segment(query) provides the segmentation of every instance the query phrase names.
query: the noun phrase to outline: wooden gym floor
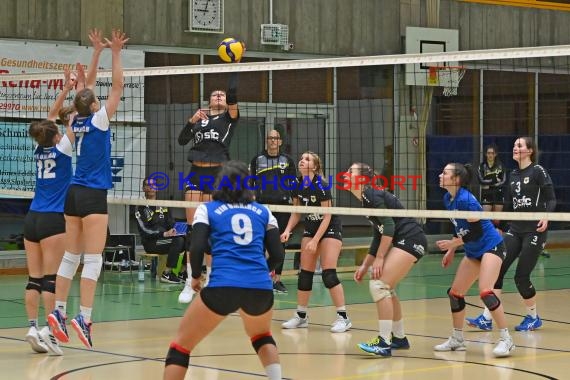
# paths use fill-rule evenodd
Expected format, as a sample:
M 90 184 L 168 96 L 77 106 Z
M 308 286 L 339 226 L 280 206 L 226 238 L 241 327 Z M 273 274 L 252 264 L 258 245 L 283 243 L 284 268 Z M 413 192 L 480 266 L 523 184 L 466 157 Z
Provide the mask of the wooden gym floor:
M 309 312 L 310 324 L 309 329 L 281 330 L 280 323 L 291 317 L 296 306 L 296 276 L 285 277 L 284 281 L 289 290 L 288 294 L 276 295 L 273 332 L 280 351 L 284 377 L 288 379 L 517 379 L 570 379 L 570 256 L 566 250 L 552 250 L 550 258 L 540 258 L 532 280 L 538 290 L 538 311 L 544 322 L 542 329 L 532 332 L 515 332 L 514 327 L 522 318 L 524 311 L 514 287 L 511 272 L 506 281 L 504 303 L 507 317 L 517 348 L 513 356 L 502 359 L 493 358 L 491 352 L 498 333 L 464 329 L 468 345 L 467 352 L 435 353 L 431 347 L 446 340 L 451 330 L 449 306 L 445 293 L 451 282 L 455 267 L 445 270 L 440 267 L 441 255 L 429 255 L 421 260 L 398 289 L 403 305 L 407 335 L 412 346 L 410 350 L 393 352 L 394 357 L 387 359 L 366 356 L 356 348 L 356 343 L 368 340 L 377 334 L 377 320 L 374 306 L 369 297 L 367 283 L 356 285 L 350 272 L 342 275 L 349 315 L 354 326 L 348 333 L 332 334 L 328 329 L 335 316 L 327 291 L 316 276 Z M 98 288 L 94 314 L 93 351 L 86 350 L 70 330 L 72 341 L 63 347 L 65 356 L 55 357 L 33 353 L 24 339 L 27 322 L 22 301 L 26 276 L 0 276 L 0 379 L 56 379 L 77 380 L 140 379 L 161 379 L 166 350 L 176 330 L 185 306 L 176 303 L 181 286 L 165 285 L 147 277 L 144 283 L 138 283 L 134 272 L 133 283 L 128 273 L 107 273 Z M 232 315 L 193 352 L 187 379 L 247 379 L 264 378 L 264 372 L 242 328 L 239 317 Z M 475 316 L 481 312 L 475 287 L 466 300 L 474 305 L 468 307 L 468 315 Z M 68 306 L 69 313 L 73 315 L 78 311 L 78 290 L 75 282 Z

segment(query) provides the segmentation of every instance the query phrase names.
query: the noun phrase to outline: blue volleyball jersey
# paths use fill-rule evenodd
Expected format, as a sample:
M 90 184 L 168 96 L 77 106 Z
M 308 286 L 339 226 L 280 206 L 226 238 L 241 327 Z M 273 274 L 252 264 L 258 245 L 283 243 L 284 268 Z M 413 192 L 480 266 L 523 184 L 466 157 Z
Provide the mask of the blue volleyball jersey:
M 273 286 L 265 256 L 264 240 L 268 224 L 278 228 L 277 221 L 268 208 L 256 202 L 245 204 L 230 204 L 219 201 L 213 201 L 201 205 L 197 208 L 194 218 L 193 224 L 202 223 L 209 225 L 212 260 L 212 270 L 208 287 L 233 287 L 272 290 Z
M 60 142 L 55 146 L 51 147 L 43 147 L 37 146 L 34 152 L 34 157 L 36 164 L 36 177 L 35 194 L 30 207 L 30 210 L 38 212 L 59 212 L 63 213 L 65 199 L 72 175 L 72 144 L 65 134 Z
M 477 241 L 472 241 L 464 243 L 464 248 L 467 256 L 473 258 L 478 258 L 499 244 L 503 240 L 501 236 L 497 231 L 490 220 L 481 218 L 480 222 L 482 226 L 483 234 Z M 448 210 L 469 211 L 482 211 L 482 207 L 472 193 L 464 188 L 460 188 L 452 201 L 450 193 L 444 194 L 444 202 L 445 206 Z M 468 233 L 470 229 L 469 222 L 465 219 L 451 219 L 455 229 L 457 236 L 461 237 Z
M 104 106 L 100 110 L 88 117 L 78 117 L 73 121 L 72 128 L 76 136 L 76 154 L 77 158 L 75 170 L 71 183 L 95 189 L 112 189 L 111 157 L 111 135 L 109 125 L 109 120 Z

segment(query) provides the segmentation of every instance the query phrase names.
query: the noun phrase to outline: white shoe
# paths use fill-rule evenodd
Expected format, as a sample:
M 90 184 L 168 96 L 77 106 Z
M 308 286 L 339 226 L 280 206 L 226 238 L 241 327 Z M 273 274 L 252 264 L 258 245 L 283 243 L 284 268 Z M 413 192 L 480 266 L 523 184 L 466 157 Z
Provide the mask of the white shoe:
M 48 349 L 49 355 L 59 356 L 63 356 L 63 351 L 59 346 L 58 342 L 54 336 L 51 332 L 48 326 L 45 326 L 39 333 L 39 335 L 45 344 Z
M 308 326 L 308 316 L 304 317 L 306 318 L 302 318 L 296 313 L 295 312 L 295 316 L 282 324 L 282 328 L 286 329 L 307 328 Z
M 506 357 L 510 356 L 512 351 L 514 351 L 515 347 L 512 337 L 508 336 L 510 337 L 504 338 L 500 338 L 497 344 L 493 350 L 493 354 L 497 357 Z
M 28 331 L 28 332 L 25 337 L 25 339 L 31 346 L 31 347 L 35 352 L 40 353 L 46 353 L 48 352 L 48 348 L 46 346 L 45 342 L 43 342 L 36 327 L 32 326 Z
M 466 346 L 464 340 L 459 340 L 455 337 L 451 336 L 447 341 L 441 344 L 434 346 L 434 350 L 436 351 L 440 351 L 444 352 L 449 351 L 466 351 Z
M 348 331 L 352 326 L 350 319 L 346 318 L 346 319 L 341 316 L 342 315 L 337 314 L 337 318 L 333 323 L 331 327 L 330 331 L 334 333 L 342 333 Z
M 184 288 L 180 294 L 178 298 L 178 302 L 181 303 L 190 303 L 195 293 L 193 289 L 191 287 L 191 280 L 187 278 Z

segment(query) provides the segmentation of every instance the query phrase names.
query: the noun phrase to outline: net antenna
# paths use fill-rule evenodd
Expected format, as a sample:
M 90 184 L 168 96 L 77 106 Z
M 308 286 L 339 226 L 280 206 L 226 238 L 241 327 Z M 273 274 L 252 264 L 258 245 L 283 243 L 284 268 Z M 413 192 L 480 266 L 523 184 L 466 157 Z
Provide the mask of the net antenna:
M 463 66 L 432 65 L 428 67 L 428 74 L 427 83 L 431 86 L 439 86 L 443 87 L 443 95 L 448 97 L 451 96 L 456 96 L 460 82 L 465 74 L 466 68 Z

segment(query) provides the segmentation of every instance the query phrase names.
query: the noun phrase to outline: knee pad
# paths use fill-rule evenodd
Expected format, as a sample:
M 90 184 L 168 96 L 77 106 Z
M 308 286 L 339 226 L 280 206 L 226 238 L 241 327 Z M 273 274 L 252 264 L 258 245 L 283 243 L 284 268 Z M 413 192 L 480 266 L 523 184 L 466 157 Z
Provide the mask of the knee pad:
M 34 290 L 41 294 L 42 290 L 42 283 L 43 279 L 41 278 L 35 278 L 30 276 L 28 279 L 28 282 L 25 289 L 28 290 Z
M 172 365 L 177 365 L 188 369 L 189 363 L 190 351 L 185 349 L 181 346 L 176 343 L 172 342 L 170 345 L 165 361 L 165 366 Z
M 83 261 L 83 268 L 81 276 L 83 278 L 90 279 L 94 281 L 98 280 L 102 267 L 103 259 L 101 254 L 85 254 Z
M 386 298 L 390 298 L 392 296 L 391 287 L 385 283 L 381 280 L 369 280 L 369 289 L 372 299 L 376 302 L 380 301 Z
M 501 302 L 500 300 L 492 290 L 485 290 L 480 293 L 480 297 L 483 302 L 487 308 L 491 311 L 495 310 L 500 306 Z
M 523 278 L 515 276 L 514 281 L 519 293 L 522 297 L 524 299 L 528 299 L 532 298 L 536 295 L 536 291 L 530 280 L 530 278 L 526 277 Z
M 340 284 L 340 281 L 337 275 L 337 273 L 336 269 L 324 269 L 322 272 L 322 277 L 323 283 L 327 289 L 330 289 L 334 287 L 339 284 Z
M 43 291 L 55 294 L 56 290 L 56 274 L 52 274 L 50 275 L 46 275 L 43 277 L 42 284 L 42 291 Z
M 251 338 L 251 343 L 253 347 L 256 352 L 257 353 L 263 345 L 270 344 L 276 346 L 276 343 L 271 334 L 271 332 L 266 333 L 255 336 Z
M 80 255 L 71 253 L 66 251 L 63 257 L 57 273 L 60 276 L 71 280 L 74 277 L 80 262 Z
M 312 289 L 313 280 L 314 272 L 312 272 L 301 269 L 301 271 L 298 278 L 298 290 L 305 291 L 311 291 Z
M 451 311 L 454 313 L 462 311 L 465 308 L 466 304 L 463 296 L 457 294 L 453 292 L 451 288 L 449 288 L 447 292 L 448 295 L 450 300 Z

